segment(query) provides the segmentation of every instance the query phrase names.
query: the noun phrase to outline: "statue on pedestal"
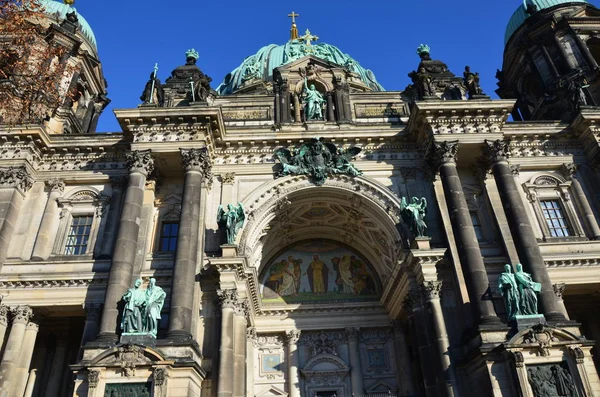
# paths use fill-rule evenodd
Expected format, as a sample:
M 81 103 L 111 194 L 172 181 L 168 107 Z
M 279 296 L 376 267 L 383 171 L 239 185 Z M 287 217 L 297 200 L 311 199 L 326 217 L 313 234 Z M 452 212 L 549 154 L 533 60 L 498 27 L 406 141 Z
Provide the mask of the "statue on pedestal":
M 482 89 L 480 85 L 480 80 L 479 73 L 474 73 L 470 71 L 470 66 L 466 66 L 463 74 L 464 78 L 464 83 L 467 89 L 469 99 L 472 99 L 476 95 L 483 95 Z
M 325 102 L 323 95 L 318 91 L 316 89 L 314 83 L 308 86 L 306 77 L 305 79 L 304 98 L 304 113 L 305 121 L 314 120 L 323 120 L 322 107 Z
M 240 202 L 238 205 L 228 204 L 228 210 L 226 213 L 221 204 L 218 208 L 217 221 L 221 227 L 224 227 L 226 231 L 226 238 L 227 244 L 235 244 L 237 234 L 243 226 L 245 219 L 245 215 L 243 206 Z
M 425 198 L 412 197 L 410 204 L 408 204 L 406 197 L 402 197 L 401 202 L 400 210 L 403 220 L 408 226 L 415 237 L 423 237 L 427 226 L 424 220 L 426 214 L 427 202 Z
M 524 272 L 521 263 L 516 265 L 515 279 L 519 290 L 520 304 L 519 306 L 521 315 L 534 315 L 538 314 L 538 300 L 537 295 L 541 290 L 541 284 L 533 281 L 531 275 L 528 273 Z
M 159 321 L 161 318 L 160 314 L 165 301 L 166 294 L 162 288 L 156 285 L 156 278 L 151 278 L 145 293 L 146 302 L 145 309 L 145 331 L 156 338 L 159 325 Z
M 125 303 L 125 305 L 123 313 L 121 326 L 123 333 L 130 334 L 143 333 L 144 329 L 144 312 L 146 304 L 146 299 L 144 291 L 139 287 L 143 284 L 141 279 L 137 279 L 135 282 L 134 287 L 129 289 L 122 299 Z
M 512 272 L 512 268 L 510 264 L 506 264 L 504 268 L 506 270 L 500 275 L 499 282 L 499 289 L 504 299 L 508 320 L 510 321 L 514 320 L 517 315 L 521 314 L 519 306 L 520 302 L 520 296 L 515 276 Z
M 426 97 L 434 96 L 435 92 L 433 88 L 431 75 L 428 74 L 425 67 L 421 66 L 417 71 L 413 71 L 408 75 L 411 79 L 417 91 L 418 99 L 423 99 Z
M 158 66 L 156 64 L 154 70 L 151 74 L 149 80 L 146 84 L 143 92 L 140 98 L 143 104 L 153 104 L 161 107 L 164 106 L 164 90 L 162 86 L 161 82 L 157 77 Z

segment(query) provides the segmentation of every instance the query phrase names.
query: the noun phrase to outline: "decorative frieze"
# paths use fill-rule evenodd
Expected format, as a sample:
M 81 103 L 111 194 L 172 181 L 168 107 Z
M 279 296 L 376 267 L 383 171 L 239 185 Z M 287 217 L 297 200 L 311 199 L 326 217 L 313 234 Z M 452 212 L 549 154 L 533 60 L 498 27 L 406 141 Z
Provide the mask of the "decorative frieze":
M 105 279 L 63 279 L 59 280 L 39 279 L 37 280 L 26 280 L 4 281 L 0 281 L 0 288 L 20 288 L 78 288 L 87 287 L 93 284 L 103 285 L 107 283 Z
M 310 356 L 311 358 L 321 354 L 326 354 L 337 355 L 337 347 L 341 341 L 345 341 L 345 335 L 343 331 L 322 331 L 318 332 L 304 332 L 298 343 L 309 347 L 310 351 Z
M 26 167 L 10 167 L 6 168 L 0 168 L 0 188 L 16 188 L 24 194 L 33 186 L 34 180 L 29 174 L 25 168 Z
M 141 151 L 134 151 L 126 153 L 127 162 L 127 166 L 131 172 L 137 172 L 142 174 L 146 176 L 152 172 L 154 168 L 154 160 L 151 153 L 151 150 L 145 150 Z

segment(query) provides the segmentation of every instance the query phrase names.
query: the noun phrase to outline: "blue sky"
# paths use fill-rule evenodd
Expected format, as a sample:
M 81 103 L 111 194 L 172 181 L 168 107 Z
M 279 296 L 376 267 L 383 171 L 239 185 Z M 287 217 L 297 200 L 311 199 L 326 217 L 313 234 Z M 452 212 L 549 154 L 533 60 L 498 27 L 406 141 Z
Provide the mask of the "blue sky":
M 195 48 L 200 54 L 199 67 L 213 79 L 213 89 L 218 85 L 226 74 L 265 44 L 284 44 L 289 38 L 290 19 L 286 15 L 293 10 L 301 15 L 296 22 L 301 33 L 308 28 L 324 42 L 336 46 L 356 59 L 362 66 L 371 69 L 386 90 L 402 90 L 410 81 L 407 74 L 418 66 L 419 59 L 415 52 L 420 43 L 429 44 L 433 58 L 443 60 L 455 74 L 461 75 L 466 65 L 481 74 L 483 91 L 495 98 L 496 69 L 501 68 L 506 24 L 516 8 L 521 4 L 520 0 L 481 1 L 469 0 L 418 0 L 411 2 L 400 0 L 343 1 L 337 0 L 307 1 L 205 1 L 199 0 L 159 1 L 125 1 L 77 0 L 75 7 L 89 22 L 95 33 L 108 87 L 108 95 L 112 102 L 100 119 L 98 132 L 116 132 L 121 130 L 111 109 L 136 107 L 141 93 L 155 62 L 159 64 L 159 78 L 164 82 L 174 68 L 185 62 L 185 50 Z

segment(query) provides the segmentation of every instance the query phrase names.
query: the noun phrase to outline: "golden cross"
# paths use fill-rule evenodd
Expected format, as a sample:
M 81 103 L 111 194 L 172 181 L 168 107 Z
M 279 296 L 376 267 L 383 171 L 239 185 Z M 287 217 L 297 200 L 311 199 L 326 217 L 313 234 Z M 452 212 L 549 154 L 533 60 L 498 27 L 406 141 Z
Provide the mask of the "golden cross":
M 292 23 L 295 24 L 295 18 L 300 16 L 298 15 L 300 14 L 298 14 L 293 11 L 292 12 L 291 14 L 287 14 L 289 15 L 287 16 L 292 18 Z

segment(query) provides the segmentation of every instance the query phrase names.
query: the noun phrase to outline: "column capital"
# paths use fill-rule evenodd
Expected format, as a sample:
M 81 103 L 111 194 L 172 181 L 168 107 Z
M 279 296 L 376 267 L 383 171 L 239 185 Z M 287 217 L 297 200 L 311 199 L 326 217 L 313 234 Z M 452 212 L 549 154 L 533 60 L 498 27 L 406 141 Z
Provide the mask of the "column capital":
M 11 310 L 12 317 L 13 319 L 13 323 L 18 323 L 27 324 L 33 316 L 33 310 L 28 306 L 17 306 Z
M 154 160 L 151 154 L 151 149 L 146 150 L 126 152 L 127 166 L 131 173 L 136 172 L 140 173 L 147 176 L 154 170 Z
M 219 301 L 222 308 L 228 308 L 235 309 L 239 302 L 238 292 L 234 289 L 226 289 L 222 290 L 217 290 L 217 294 Z
M 566 284 L 564 283 L 558 283 L 552 285 L 554 293 L 558 299 L 562 300 L 563 299 L 563 295 L 566 287 Z
M 204 148 L 194 149 L 180 149 L 181 156 L 183 165 L 186 171 L 196 171 L 201 172 L 206 179 L 212 178 L 212 162 L 207 148 L 205 146 Z
M 509 166 L 511 167 L 510 168 L 512 175 L 516 177 L 520 175 L 521 164 L 514 164 Z
M 3 304 L 0 304 L 0 323 L 4 324 L 5 326 L 8 322 L 8 314 L 10 310 L 11 309 L 7 306 Z
M 247 339 L 254 343 L 257 341 L 258 337 L 257 332 L 255 327 L 248 327 L 246 333 L 246 335 Z
M 565 177 L 569 178 L 570 179 L 574 178 L 576 173 L 577 173 L 578 167 L 576 164 L 572 163 L 563 163 L 561 166 L 561 170 Z
M 0 167 L 0 188 L 17 188 L 21 193 L 25 193 L 33 186 L 34 180 L 27 171 L 25 167 Z
M 490 141 L 486 139 L 484 142 L 483 151 L 484 158 L 488 161 L 490 165 L 494 164 L 501 161 L 507 161 L 510 156 L 509 143 L 501 140 Z
M 427 156 L 429 162 L 434 169 L 438 169 L 442 165 L 448 163 L 456 163 L 457 159 L 458 149 L 458 145 L 459 141 L 446 141 L 438 142 L 434 141 L 431 145 L 429 152 Z
M 425 281 L 421 287 L 421 290 L 423 294 L 424 298 L 428 300 L 439 299 L 441 291 L 442 285 L 442 281 Z
M 46 185 L 50 191 L 51 192 L 57 192 L 61 194 L 64 192 L 66 186 L 64 180 L 60 179 L 51 179 L 53 180 L 45 181 Z
M 297 343 L 300 338 L 301 334 L 300 330 L 294 329 L 296 330 L 289 330 L 285 332 L 285 340 L 288 345 L 292 345 Z
M 226 173 L 220 175 L 222 184 L 233 184 L 235 180 L 235 173 Z
M 349 341 L 357 341 L 359 337 L 360 332 L 359 328 L 355 327 L 346 327 L 345 330 L 346 335 Z
M 88 384 L 90 389 L 96 388 L 99 382 L 100 374 L 100 370 L 93 369 L 89 369 L 88 372 L 87 376 Z

